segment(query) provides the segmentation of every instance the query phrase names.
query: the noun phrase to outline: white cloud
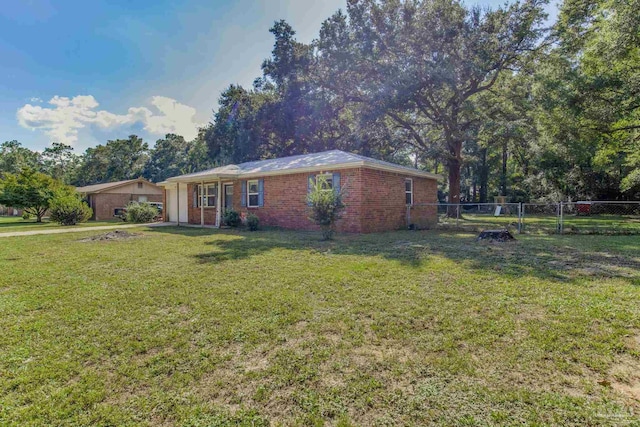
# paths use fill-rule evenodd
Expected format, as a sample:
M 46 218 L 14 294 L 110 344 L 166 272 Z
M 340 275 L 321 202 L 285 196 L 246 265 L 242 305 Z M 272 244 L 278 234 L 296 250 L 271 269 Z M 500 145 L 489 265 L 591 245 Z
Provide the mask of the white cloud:
M 67 97 L 54 96 L 48 103 L 52 107 L 43 107 L 38 105 L 26 104 L 17 111 L 17 120 L 22 127 L 44 131 L 53 141 L 71 144 L 77 142 L 79 129 L 94 125 L 103 129 L 115 129 L 139 123 L 144 126 L 144 130 L 152 134 L 161 135 L 168 133 L 180 134 L 189 140 L 195 138 L 199 124 L 195 122 L 196 109 L 170 98 L 161 96 L 155 96 L 150 99 L 150 108 L 144 107 L 130 107 L 125 114 L 117 114 L 104 110 L 97 110 L 99 103 L 92 95 L 82 95 L 71 98 Z M 34 97 L 31 102 L 37 102 Z
M 31 103 L 32 102 L 41 103 L 44 101 L 40 98 L 36 97 L 34 97 L 30 98 Z

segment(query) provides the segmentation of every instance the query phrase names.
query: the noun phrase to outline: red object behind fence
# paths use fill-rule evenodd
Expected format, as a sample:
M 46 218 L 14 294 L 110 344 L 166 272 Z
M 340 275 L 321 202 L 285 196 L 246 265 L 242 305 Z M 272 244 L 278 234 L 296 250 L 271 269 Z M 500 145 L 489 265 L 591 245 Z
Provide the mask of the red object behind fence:
M 578 202 L 576 203 L 577 211 L 578 215 L 582 214 L 586 215 L 590 215 L 591 207 L 591 202 Z

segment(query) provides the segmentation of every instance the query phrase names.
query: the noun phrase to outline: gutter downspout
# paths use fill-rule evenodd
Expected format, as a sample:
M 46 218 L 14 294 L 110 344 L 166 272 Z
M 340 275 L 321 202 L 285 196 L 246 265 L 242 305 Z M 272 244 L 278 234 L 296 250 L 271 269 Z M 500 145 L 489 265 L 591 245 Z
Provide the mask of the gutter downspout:
M 179 199 L 180 201 L 179 194 L 179 188 L 180 184 L 178 181 L 176 184 L 176 190 L 177 208 L 177 226 L 180 226 L 180 206 Z

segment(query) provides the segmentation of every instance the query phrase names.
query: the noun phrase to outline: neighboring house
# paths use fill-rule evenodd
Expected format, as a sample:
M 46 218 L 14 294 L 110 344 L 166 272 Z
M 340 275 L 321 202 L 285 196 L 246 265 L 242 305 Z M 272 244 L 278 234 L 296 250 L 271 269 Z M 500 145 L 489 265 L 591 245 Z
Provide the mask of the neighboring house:
M 157 185 L 138 177 L 137 179 L 99 184 L 75 188 L 87 201 L 89 205 L 93 210 L 93 220 L 104 220 L 113 219 L 117 211 L 124 208 L 132 201 L 143 202 L 162 202 L 163 196 L 163 189 Z
M 23 210 L 17 208 L 0 205 L 0 216 L 22 216 L 23 212 Z
M 437 180 L 439 176 L 416 169 L 337 150 L 324 152 L 224 166 L 196 173 L 172 177 L 158 184 L 164 188 L 164 208 L 165 221 L 187 224 L 220 226 L 221 222 L 221 213 L 226 209 L 238 210 L 244 216 L 251 212 L 258 216 L 262 225 L 293 229 L 312 230 L 317 228 L 309 218 L 307 195 L 312 181 L 320 174 L 326 175 L 332 187 L 341 187 L 345 194 L 343 201 L 346 207 L 337 225 L 338 231 L 355 232 L 374 232 L 407 228 L 407 204 L 437 203 Z M 422 206 L 421 218 L 428 223 L 436 223 L 436 206 Z

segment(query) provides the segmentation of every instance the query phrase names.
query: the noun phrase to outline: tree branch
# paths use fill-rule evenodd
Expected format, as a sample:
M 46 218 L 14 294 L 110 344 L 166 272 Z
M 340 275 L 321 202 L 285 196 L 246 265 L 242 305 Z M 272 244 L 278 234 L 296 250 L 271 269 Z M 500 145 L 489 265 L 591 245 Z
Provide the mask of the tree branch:
M 414 139 L 420 146 L 422 149 L 426 149 L 426 145 L 423 139 L 419 134 L 413 127 L 409 122 L 401 118 L 396 114 L 390 111 L 387 111 L 386 114 L 408 131 Z

